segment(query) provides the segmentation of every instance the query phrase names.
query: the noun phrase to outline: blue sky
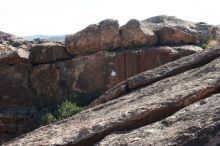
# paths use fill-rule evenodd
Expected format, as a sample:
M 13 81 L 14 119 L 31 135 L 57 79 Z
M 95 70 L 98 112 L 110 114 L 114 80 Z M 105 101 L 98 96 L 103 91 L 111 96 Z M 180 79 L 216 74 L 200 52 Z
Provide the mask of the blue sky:
M 220 24 L 219 10 L 220 0 L 0 0 L 0 31 L 3 31 L 15 34 L 21 36 L 27 35 L 42 34 L 54 35 L 57 34 L 70 34 L 78 31 L 91 24 L 100 22 L 105 19 L 115 19 L 119 20 L 120 26 L 124 24 L 130 19 L 136 18 L 134 19 L 142 20 L 153 16 L 166 14 L 167 15 L 176 16 L 183 19 L 192 21 L 197 22 L 203 21 L 212 24 Z

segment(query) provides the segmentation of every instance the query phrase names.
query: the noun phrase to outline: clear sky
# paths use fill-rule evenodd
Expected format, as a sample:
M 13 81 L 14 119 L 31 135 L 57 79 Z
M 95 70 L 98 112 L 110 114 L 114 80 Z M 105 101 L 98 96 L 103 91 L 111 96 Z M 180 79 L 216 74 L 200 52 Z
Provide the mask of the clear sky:
M 91 24 L 100 22 L 105 19 L 117 19 L 121 25 L 125 24 L 128 20 L 133 18 L 141 20 L 158 15 L 164 15 L 164 14 L 178 17 L 182 19 L 198 22 L 206 22 L 212 24 L 220 24 L 220 0 L 0 0 L 0 31 L 12 33 L 19 36 L 39 34 L 55 35 L 56 34 L 70 34 L 78 31 Z

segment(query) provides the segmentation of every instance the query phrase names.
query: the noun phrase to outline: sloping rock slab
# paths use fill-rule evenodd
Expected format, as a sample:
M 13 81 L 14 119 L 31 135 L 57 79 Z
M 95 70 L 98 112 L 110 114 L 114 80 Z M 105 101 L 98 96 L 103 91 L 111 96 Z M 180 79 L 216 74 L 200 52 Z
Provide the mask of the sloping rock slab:
M 99 146 L 110 145 L 114 146 L 123 145 L 128 145 L 135 146 L 139 145 L 162 146 L 174 145 L 189 146 L 216 146 L 220 145 L 220 94 L 216 94 L 206 99 L 200 101 L 183 109 L 171 116 L 159 122 L 137 129 L 133 131 L 122 134 L 113 134 L 108 136 L 96 145 Z
M 115 131 L 122 130 L 127 130 L 140 127 L 163 119 L 171 115 L 177 111 L 197 101 L 207 97 L 212 94 L 219 91 L 220 83 L 220 57 L 211 62 L 202 66 L 182 73 L 172 77 L 161 80 L 153 84 L 134 91 L 129 94 L 122 96 L 119 98 L 83 111 L 80 113 L 66 120 L 62 121 L 40 128 L 22 136 L 3 145 L 78 145 L 76 146 L 85 145 L 92 145 L 99 141 L 105 136 Z

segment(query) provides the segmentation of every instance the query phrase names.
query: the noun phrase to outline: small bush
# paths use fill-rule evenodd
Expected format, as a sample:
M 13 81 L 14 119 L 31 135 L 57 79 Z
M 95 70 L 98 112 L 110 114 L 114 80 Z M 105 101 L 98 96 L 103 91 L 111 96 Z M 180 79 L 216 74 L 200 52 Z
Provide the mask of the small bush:
M 54 122 L 57 121 L 57 120 L 54 115 L 50 113 L 47 113 L 44 115 L 43 116 L 41 119 L 41 125 L 46 125 Z
M 204 49 L 208 48 L 208 44 L 204 43 L 200 46 Z
M 82 108 L 78 106 L 74 103 L 71 102 L 67 100 L 65 101 L 60 105 L 58 107 L 55 111 L 54 114 L 50 113 L 46 113 L 46 114 L 42 116 L 41 121 L 41 125 L 44 125 L 52 123 L 57 121 L 58 120 L 62 120 L 72 116 L 77 113 L 81 111 L 82 109 Z
M 60 120 L 67 118 L 81 111 L 82 109 L 82 108 L 78 106 L 74 103 L 71 102 L 67 100 L 64 102 L 59 106 L 58 107 L 57 114 L 57 118 Z

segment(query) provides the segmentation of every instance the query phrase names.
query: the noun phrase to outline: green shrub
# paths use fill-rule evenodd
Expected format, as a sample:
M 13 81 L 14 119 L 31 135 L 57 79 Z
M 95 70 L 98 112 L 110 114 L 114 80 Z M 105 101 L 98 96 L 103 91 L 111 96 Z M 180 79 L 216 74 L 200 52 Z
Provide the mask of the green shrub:
M 54 122 L 57 121 L 57 120 L 54 115 L 50 113 L 46 113 L 46 114 L 42 116 L 41 121 L 41 125 L 46 125 Z
M 208 44 L 206 43 L 204 43 L 200 46 L 204 49 L 208 48 Z
M 74 103 L 71 102 L 67 100 L 64 102 L 59 106 L 58 107 L 57 114 L 57 118 L 60 120 L 67 118 L 81 111 L 82 109 L 82 108 L 78 106 Z
M 52 123 L 57 121 L 58 120 L 62 120 L 72 116 L 73 115 L 81 111 L 82 109 L 82 108 L 78 106 L 74 103 L 71 102 L 67 100 L 65 101 L 60 105 L 59 105 L 57 109 L 53 112 L 55 114 L 49 113 L 47 113 L 42 116 L 41 121 L 41 125 L 44 125 Z

